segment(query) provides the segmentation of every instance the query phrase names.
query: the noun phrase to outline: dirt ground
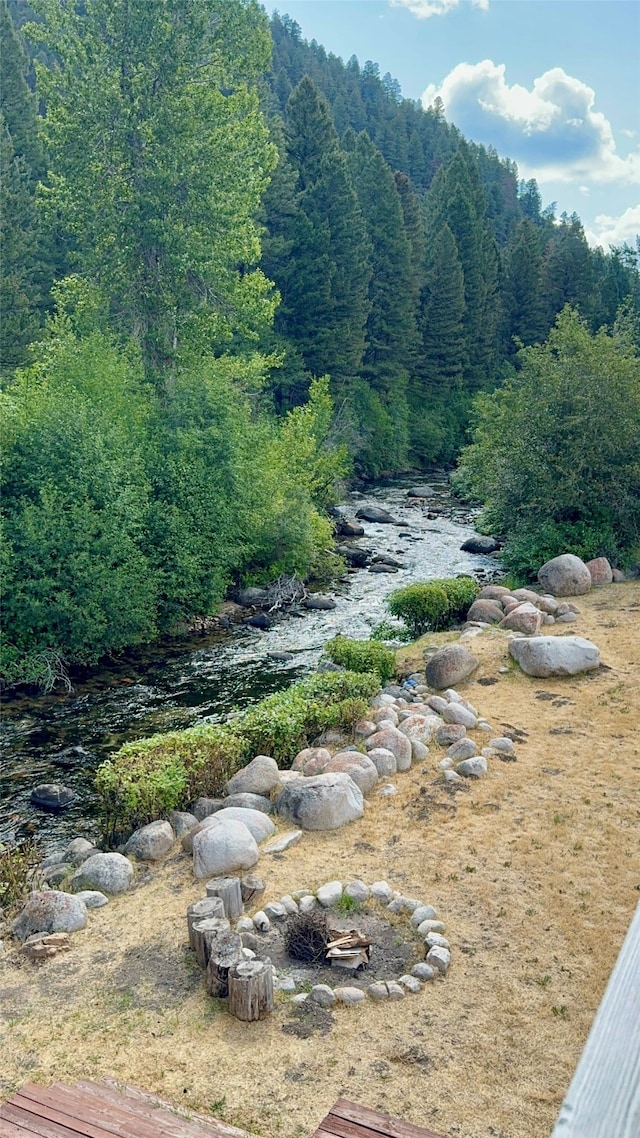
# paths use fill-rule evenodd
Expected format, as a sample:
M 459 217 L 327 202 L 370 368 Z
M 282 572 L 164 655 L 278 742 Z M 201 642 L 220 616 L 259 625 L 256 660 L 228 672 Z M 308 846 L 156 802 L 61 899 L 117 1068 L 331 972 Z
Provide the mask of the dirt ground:
M 192 878 L 188 858 L 172 854 L 161 867 L 140 870 L 136 888 L 90 915 L 89 927 L 73 937 L 72 952 L 42 965 L 27 964 L 13 949 L 0 958 L 0 1099 L 23 1083 L 111 1076 L 139 1086 L 179 1106 L 209 1113 L 267 1138 L 309 1137 L 339 1094 L 456 1138 L 543 1138 L 550 1133 L 640 894 L 640 582 L 627 582 L 580 598 L 578 623 L 562 630 L 591 638 L 600 648 L 604 669 L 578 679 L 530 679 L 508 664 L 506 637 L 492 630 L 470 644 L 482 665 L 462 690 L 499 731 L 520 731 L 516 763 L 491 762 L 488 777 L 452 795 L 436 778 L 440 750 L 434 745 L 426 762 L 394 780 L 399 792 L 392 798 L 370 797 L 364 820 L 332 833 L 307 835 L 279 858 L 263 856 L 255 870 L 268 882 L 264 901 L 335 878 L 380 879 L 436 907 L 452 944 L 450 975 L 400 1002 L 321 1011 L 293 1010 L 283 996 L 269 1020 L 249 1025 L 228 1018 L 222 1004 L 209 999 L 187 946 L 185 908 L 204 891 Z

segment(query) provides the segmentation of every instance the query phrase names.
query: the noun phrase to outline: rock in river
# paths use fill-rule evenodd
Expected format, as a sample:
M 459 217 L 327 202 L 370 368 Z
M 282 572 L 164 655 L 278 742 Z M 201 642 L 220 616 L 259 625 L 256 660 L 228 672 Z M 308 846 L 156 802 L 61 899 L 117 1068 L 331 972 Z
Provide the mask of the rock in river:
M 365 521 L 372 523 L 383 524 L 398 524 L 395 518 L 387 511 L 381 508 L 375 507 L 364 507 L 357 511 L 356 517 L 360 518 Z
M 43 809 L 54 811 L 64 809 L 72 804 L 76 800 L 77 796 L 74 791 L 60 784 L 52 783 L 40 784 L 33 789 L 31 793 L 31 802 L 35 805 Z

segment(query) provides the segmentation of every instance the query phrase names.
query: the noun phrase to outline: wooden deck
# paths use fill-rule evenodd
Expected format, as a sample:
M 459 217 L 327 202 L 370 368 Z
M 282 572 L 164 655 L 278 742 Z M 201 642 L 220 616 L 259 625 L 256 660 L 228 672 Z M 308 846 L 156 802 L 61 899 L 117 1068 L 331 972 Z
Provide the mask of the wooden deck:
M 73 1086 L 57 1083 L 49 1088 L 28 1084 L 0 1106 L 0 1138 L 113 1138 L 235 1138 L 254 1138 L 246 1132 L 210 1118 L 190 1113 L 188 1117 L 173 1110 L 170 1106 L 135 1088 L 120 1086 L 106 1081 L 98 1084 L 81 1080 Z
M 379 1113 L 341 1098 L 335 1103 L 330 1112 L 320 1124 L 312 1138 L 443 1138 L 432 1131 L 406 1122 L 388 1115 Z

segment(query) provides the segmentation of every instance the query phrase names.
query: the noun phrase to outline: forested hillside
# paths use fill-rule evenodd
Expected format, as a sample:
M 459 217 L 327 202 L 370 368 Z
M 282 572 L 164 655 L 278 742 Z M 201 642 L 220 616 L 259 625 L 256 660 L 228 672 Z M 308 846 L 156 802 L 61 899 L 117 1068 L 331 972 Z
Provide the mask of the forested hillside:
M 427 110 L 401 97 L 398 85 L 371 63 L 343 62 L 302 39 L 295 22 L 266 16 L 256 0 L 95 0 L 74 7 L 55 0 L 0 0 L 3 72 L 0 129 L 2 189 L 2 493 L 4 622 L 0 671 L 8 682 L 35 681 L 156 637 L 196 614 L 209 614 L 232 585 L 294 572 L 325 579 L 334 566 L 327 509 L 348 469 L 369 477 L 454 459 L 465 437 L 471 401 L 478 392 L 494 390 L 513 369 L 518 346 L 543 343 L 564 305 L 573 305 L 591 330 L 612 329 L 621 300 L 640 310 L 637 256 L 626 247 L 606 255 L 589 249 L 579 219 L 543 210 L 535 182 L 521 184 L 514 164 L 464 140 L 439 104 Z

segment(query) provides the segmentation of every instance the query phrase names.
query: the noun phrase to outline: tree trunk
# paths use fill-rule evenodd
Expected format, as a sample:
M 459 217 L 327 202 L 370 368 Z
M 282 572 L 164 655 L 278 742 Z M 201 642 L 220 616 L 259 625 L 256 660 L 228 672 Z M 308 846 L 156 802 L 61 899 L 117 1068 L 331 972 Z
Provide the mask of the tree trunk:
M 243 904 L 240 881 L 238 877 L 218 877 L 209 880 L 206 884 L 207 898 L 221 898 L 224 905 L 224 914 L 228 919 L 232 920 L 241 915 L 243 911 Z
M 189 905 L 187 912 L 188 931 L 190 947 L 195 951 L 195 943 L 192 931 L 193 924 L 198 921 L 215 918 L 224 918 L 225 915 L 223 902 L 217 897 L 212 896 L 201 899 Z
M 201 968 L 206 969 L 211 953 L 215 950 L 215 946 L 218 940 L 230 933 L 230 922 L 225 918 L 208 918 L 193 923 L 192 933 L 196 958 Z
M 222 933 L 210 945 L 206 976 L 206 982 L 207 990 L 211 996 L 223 998 L 227 997 L 229 993 L 228 977 L 230 969 L 241 964 L 243 959 L 241 935 L 227 931 Z
M 265 1017 L 273 1011 L 274 1003 L 272 968 L 270 961 L 255 960 L 244 961 L 233 968 L 228 976 L 229 998 L 228 1010 L 230 1014 L 243 1021 L 255 1021 Z

